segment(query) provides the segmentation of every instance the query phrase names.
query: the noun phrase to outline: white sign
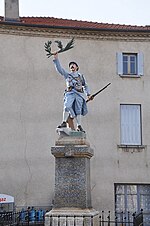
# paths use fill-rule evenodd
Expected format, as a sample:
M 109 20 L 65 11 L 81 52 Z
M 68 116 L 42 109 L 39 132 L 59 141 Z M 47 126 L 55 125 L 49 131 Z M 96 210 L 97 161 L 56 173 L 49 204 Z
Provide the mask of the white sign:
M 4 194 L 0 194 L 0 203 L 13 203 L 14 201 L 14 197 Z

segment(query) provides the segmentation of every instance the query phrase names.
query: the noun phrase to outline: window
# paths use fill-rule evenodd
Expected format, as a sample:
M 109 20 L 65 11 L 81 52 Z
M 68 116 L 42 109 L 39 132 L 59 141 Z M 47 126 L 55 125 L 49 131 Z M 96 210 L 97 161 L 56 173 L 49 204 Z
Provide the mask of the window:
M 123 74 L 126 75 L 136 75 L 137 73 L 137 55 L 135 54 L 130 54 L 132 55 L 128 54 L 123 54 Z
M 127 104 L 121 104 L 120 107 L 120 123 L 121 129 L 120 127 L 121 133 L 121 145 L 142 145 L 141 128 L 141 105 L 137 104 L 133 105 Z
M 138 184 L 115 184 L 115 209 L 116 215 L 118 219 L 119 220 L 123 213 L 123 217 L 127 219 L 132 220 L 132 214 L 136 212 L 136 213 L 140 212 L 141 209 L 143 209 L 144 226 L 145 225 L 150 225 L 150 185 L 148 184 L 142 184 L 144 185 Z
M 117 53 L 117 61 L 118 65 L 117 70 L 118 68 L 118 74 L 122 76 L 137 77 L 142 76 L 143 74 L 143 54 L 141 53 Z

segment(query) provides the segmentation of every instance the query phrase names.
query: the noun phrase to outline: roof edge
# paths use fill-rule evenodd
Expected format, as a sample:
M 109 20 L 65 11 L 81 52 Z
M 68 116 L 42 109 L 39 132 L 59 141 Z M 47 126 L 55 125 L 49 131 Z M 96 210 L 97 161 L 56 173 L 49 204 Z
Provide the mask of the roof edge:
M 25 18 L 46 18 L 54 18 L 52 17 L 20 17 L 21 20 L 19 21 L 4 21 L 4 17 L 1 17 L 0 15 L 0 24 L 5 25 L 21 26 L 28 27 L 46 28 L 63 29 L 69 29 L 78 30 L 95 31 L 103 31 L 120 32 L 148 32 L 149 34 L 150 30 L 150 26 L 142 26 L 126 25 L 114 24 L 102 23 L 83 21 L 73 20 L 65 19 L 61 19 L 55 18 L 53 19 L 67 21 L 78 22 L 82 23 L 86 22 L 94 25 L 95 23 L 97 24 L 109 26 L 115 25 L 113 26 L 118 26 L 118 28 L 108 27 L 97 28 L 93 27 L 85 27 L 77 26 L 53 25 L 41 24 L 35 23 L 37 24 L 31 23 L 27 23 L 22 20 Z

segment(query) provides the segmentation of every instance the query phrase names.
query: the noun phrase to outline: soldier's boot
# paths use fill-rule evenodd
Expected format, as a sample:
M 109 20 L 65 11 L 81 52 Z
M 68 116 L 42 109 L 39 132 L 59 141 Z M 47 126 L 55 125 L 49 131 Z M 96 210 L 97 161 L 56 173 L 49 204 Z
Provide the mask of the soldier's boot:
M 61 123 L 57 128 L 66 128 L 67 127 L 67 123 L 65 121 Z
M 77 127 L 77 131 L 80 131 L 85 133 L 85 132 L 82 127 L 83 126 L 79 125 Z

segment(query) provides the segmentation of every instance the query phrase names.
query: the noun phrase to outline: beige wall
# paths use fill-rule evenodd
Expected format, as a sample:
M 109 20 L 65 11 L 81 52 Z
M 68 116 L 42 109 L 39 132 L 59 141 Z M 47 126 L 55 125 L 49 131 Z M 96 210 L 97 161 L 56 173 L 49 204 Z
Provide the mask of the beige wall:
M 83 120 L 83 126 L 86 131 L 88 140 L 94 150 L 95 154 L 91 161 L 91 183 L 93 207 L 98 210 L 114 210 L 114 183 L 149 183 L 150 174 L 149 167 L 150 154 L 149 139 L 150 129 L 149 120 L 150 106 L 149 101 L 150 91 L 149 87 L 150 83 L 150 74 L 149 61 L 150 43 L 146 41 L 128 41 L 101 39 L 94 40 L 93 38 L 86 39 L 75 37 L 75 47 L 71 50 L 60 55 L 60 59 L 63 66 L 67 69 L 69 61 L 73 60 L 77 61 L 80 67 L 80 71 L 85 75 L 92 93 L 98 90 L 108 83 L 112 83 L 110 87 L 98 96 L 97 96 L 93 102 L 88 103 L 89 113 Z M 0 141 L 0 158 L 1 162 L 0 167 L 0 192 L 14 196 L 17 206 L 29 205 L 50 205 L 53 199 L 54 181 L 54 158 L 51 154 L 51 148 L 55 143 L 57 136 L 55 131 L 56 127 L 62 120 L 63 92 L 65 87 L 65 83 L 62 77 L 57 74 L 53 65 L 52 58 L 47 59 L 44 49 L 44 43 L 48 40 L 53 40 L 60 39 L 65 43 L 71 38 L 56 38 L 40 36 L 12 35 L 0 33 L 0 126 L 1 130 Z M 147 145 L 145 149 L 133 152 L 132 150 L 125 151 L 116 147 L 120 144 L 120 103 L 138 103 L 142 105 L 142 113 L 143 145 Z M 116 53 L 121 51 L 138 52 L 144 52 L 144 76 L 140 78 L 121 78 L 116 73 Z

